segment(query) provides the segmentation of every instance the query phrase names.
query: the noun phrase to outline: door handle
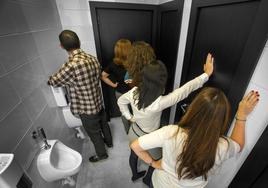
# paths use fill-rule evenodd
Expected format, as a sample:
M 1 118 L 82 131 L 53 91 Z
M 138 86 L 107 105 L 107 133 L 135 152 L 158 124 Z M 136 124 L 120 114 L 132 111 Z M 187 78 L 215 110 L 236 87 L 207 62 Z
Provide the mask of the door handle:
M 180 106 L 180 107 L 184 114 L 186 112 L 187 108 L 189 105 L 185 103 L 181 105 Z

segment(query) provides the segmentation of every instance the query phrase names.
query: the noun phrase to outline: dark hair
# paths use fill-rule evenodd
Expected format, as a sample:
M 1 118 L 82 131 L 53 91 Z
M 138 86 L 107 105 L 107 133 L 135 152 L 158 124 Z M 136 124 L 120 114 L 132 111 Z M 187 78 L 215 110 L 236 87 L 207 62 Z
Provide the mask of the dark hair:
M 127 57 L 127 67 L 126 67 L 128 72 L 132 78 L 133 79 L 133 83 L 134 85 L 138 85 L 141 81 L 141 72 L 143 68 L 145 65 L 150 63 L 155 60 L 156 60 L 156 56 L 154 51 L 152 47 L 147 43 L 143 41 L 137 41 L 132 44 L 132 47 Z
M 70 30 L 63 30 L 59 35 L 59 39 L 62 46 L 65 50 L 69 51 L 73 50 L 81 48 L 80 47 L 80 42 L 79 38 L 76 33 Z
M 139 102 L 137 102 L 138 109 L 145 108 L 154 102 L 158 97 L 164 93 L 164 91 L 167 79 L 167 73 L 166 66 L 160 61 L 155 60 L 149 64 L 145 65 L 141 73 L 142 77 L 142 81 L 139 84 L 137 88 L 134 92 L 134 100 Z
M 182 152 L 179 155 L 177 159 L 177 168 L 178 178 L 185 178 L 192 179 L 201 176 L 207 181 L 207 174 L 210 169 L 214 166 L 217 148 L 220 137 L 225 138 L 224 135 L 228 125 L 230 117 L 230 105 L 228 100 L 224 93 L 220 89 L 212 88 L 208 87 L 203 89 L 194 99 L 179 123 L 179 126 L 186 130 L 188 136 L 184 144 Z

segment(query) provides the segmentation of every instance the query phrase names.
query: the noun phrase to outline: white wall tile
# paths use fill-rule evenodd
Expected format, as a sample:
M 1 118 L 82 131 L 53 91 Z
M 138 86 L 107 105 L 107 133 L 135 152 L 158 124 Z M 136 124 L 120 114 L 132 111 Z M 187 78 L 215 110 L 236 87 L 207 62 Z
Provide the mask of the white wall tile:
M 251 82 L 250 83 L 247 89 L 247 93 L 252 90 L 257 90 L 259 92 L 260 96 L 260 100 L 253 112 L 250 114 L 249 119 L 250 121 L 251 119 L 253 120 L 260 123 L 268 124 L 268 89 L 267 90 Z
M 81 48 L 86 52 L 96 57 L 97 55 L 96 54 L 96 50 L 94 41 L 91 41 L 87 42 L 82 42 L 81 44 Z
M 211 176 L 208 185 L 205 187 L 208 188 L 227 188 L 232 179 L 235 175 L 246 158 L 250 152 L 246 147 L 245 147 L 241 153 L 235 157 L 231 158 L 224 162 L 217 173 Z
M 56 1 L 58 8 L 63 9 L 75 9 L 80 10 L 85 9 L 89 9 L 89 4 L 88 0 L 56 0 Z
M 254 83 L 268 90 L 268 62 L 268 47 L 265 47 L 260 58 L 254 73 L 251 80 Z
M 159 0 L 159 4 L 162 4 L 168 2 L 173 0 Z
M 61 16 L 61 21 L 63 26 L 87 26 L 92 25 L 91 20 L 91 18 L 90 18 L 87 10 L 78 10 L 80 11 L 74 10 L 61 10 L 60 14 Z

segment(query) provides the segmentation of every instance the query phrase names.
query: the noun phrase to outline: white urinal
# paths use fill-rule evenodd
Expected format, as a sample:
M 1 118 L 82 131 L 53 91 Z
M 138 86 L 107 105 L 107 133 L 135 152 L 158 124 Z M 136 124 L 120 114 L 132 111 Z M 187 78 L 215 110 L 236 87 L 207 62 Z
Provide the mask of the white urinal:
M 77 130 L 77 132 L 76 137 L 79 138 L 84 139 L 85 137 L 85 136 L 82 130 L 81 131 L 82 123 L 80 118 L 73 115 L 70 109 L 70 108 L 69 104 L 68 106 L 62 107 L 62 110 L 65 121 L 69 128 L 73 128 Z
M 73 185 L 75 184 L 74 180 L 70 177 L 75 174 L 79 172 L 81 166 L 82 160 L 80 153 L 68 147 L 58 140 L 48 140 L 48 144 L 51 145 L 51 148 L 47 150 L 43 149 L 38 156 L 37 161 L 37 167 L 40 174 L 43 179 L 49 182 L 62 179 L 66 181 L 63 182 Z

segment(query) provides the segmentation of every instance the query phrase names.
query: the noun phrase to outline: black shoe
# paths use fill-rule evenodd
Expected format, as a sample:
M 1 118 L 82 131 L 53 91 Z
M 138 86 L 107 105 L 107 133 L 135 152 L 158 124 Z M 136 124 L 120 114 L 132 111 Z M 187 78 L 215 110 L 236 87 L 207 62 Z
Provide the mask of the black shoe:
M 133 182 L 142 177 L 145 175 L 146 171 L 142 171 L 138 173 L 134 176 L 133 175 L 131 179 Z
M 112 148 L 113 146 L 113 144 L 110 144 L 106 143 L 106 145 L 108 148 Z
M 90 157 L 89 160 L 91 162 L 97 162 L 108 158 L 108 155 L 106 154 L 104 155 L 100 157 L 99 157 L 96 155 Z
M 107 143 L 105 140 L 104 142 L 108 148 L 112 148 L 113 147 L 113 143 Z
M 146 184 L 149 188 L 150 186 L 150 180 L 151 182 L 150 178 L 148 181 L 148 178 L 144 177 L 142 180 L 144 184 Z

